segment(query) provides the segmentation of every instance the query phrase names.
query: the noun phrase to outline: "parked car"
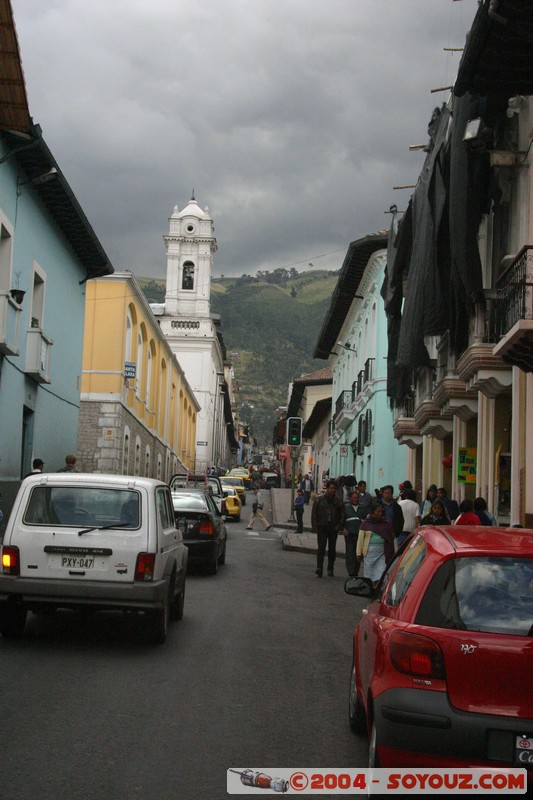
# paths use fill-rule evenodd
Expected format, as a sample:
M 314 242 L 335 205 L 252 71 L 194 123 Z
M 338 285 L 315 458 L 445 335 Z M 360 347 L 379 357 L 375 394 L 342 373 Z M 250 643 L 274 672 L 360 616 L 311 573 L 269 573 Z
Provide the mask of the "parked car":
M 236 488 L 222 483 L 222 487 L 224 495 L 224 499 L 226 508 L 226 515 L 240 522 L 241 512 L 241 502 Z
M 252 481 L 249 470 L 243 467 L 236 467 L 238 468 L 233 468 L 228 472 L 228 476 L 242 477 L 245 488 L 249 490 L 252 488 Z
M 264 489 L 281 488 L 281 480 L 280 476 L 276 473 L 268 472 L 262 472 L 259 484 L 260 488 Z
M 188 552 L 181 533 L 176 527 L 169 488 L 163 482 L 139 477 L 72 473 L 33 474 L 22 482 L 9 519 L 2 546 L 2 572 L 0 576 L 0 631 L 5 637 L 23 634 L 28 611 L 63 608 L 79 609 L 83 608 L 143 611 L 150 619 L 151 638 L 161 644 L 167 637 L 169 619 L 181 619 L 183 615 Z
M 242 477 L 232 476 L 223 476 L 224 485 L 233 487 L 237 492 L 241 501 L 242 506 L 246 506 L 246 491 Z
M 355 629 L 349 697 L 349 722 L 354 731 L 369 734 L 369 766 L 397 767 L 442 766 L 533 767 L 533 695 L 530 690 L 533 658 L 533 531 L 506 528 L 457 526 L 443 527 L 423 526 L 405 542 L 374 591 L 368 578 L 348 578 L 344 587 L 348 594 L 369 598 L 370 604 Z
M 206 567 L 209 574 L 217 574 L 219 565 L 224 565 L 226 556 L 227 532 L 223 517 L 220 513 L 209 492 L 184 489 L 173 491 L 172 498 L 176 525 L 180 531 L 189 552 L 188 562 L 198 564 Z
M 220 478 L 216 476 L 201 474 L 183 473 L 173 475 L 169 483 L 170 488 L 172 492 L 178 489 L 186 488 L 193 490 L 207 490 L 211 495 L 219 511 L 223 515 L 227 514 L 224 502 L 224 496 Z

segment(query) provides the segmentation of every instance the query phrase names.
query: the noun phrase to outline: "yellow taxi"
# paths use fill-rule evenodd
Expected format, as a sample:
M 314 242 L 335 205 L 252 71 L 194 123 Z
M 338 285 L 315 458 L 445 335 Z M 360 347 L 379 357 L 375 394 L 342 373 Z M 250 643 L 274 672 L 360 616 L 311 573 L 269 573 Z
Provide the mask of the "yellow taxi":
M 239 476 L 231 475 L 227 475 L 220 479 L 224 486 L 230 486 L 235 488 L 241 501 L 242 506 L 246 505 L 246 490 L 243 478 Z
M 228 476 L 237 477 L 242 477 L 244 485 L 246 489 L 252 489 L 252 482 L 249 470 L 243 467 L 239 467 L 237 468 L 233 468 L 228 472 Z
M 237 521 L 240 521 L 241 509 L 241 501 L 238 495 L 236 488 L 232 486 L 222 484 L 222 490 L 224 494 L 224 499 L 226 510 L 226 515 Z

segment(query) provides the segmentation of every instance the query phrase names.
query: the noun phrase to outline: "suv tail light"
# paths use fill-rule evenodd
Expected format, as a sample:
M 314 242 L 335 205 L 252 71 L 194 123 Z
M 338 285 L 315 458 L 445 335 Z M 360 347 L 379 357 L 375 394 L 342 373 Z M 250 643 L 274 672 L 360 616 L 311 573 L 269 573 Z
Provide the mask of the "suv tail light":
M 155 553 L 148 553 L 142 552 L 138 554 L 136 562 L 134 580 L 137 581 L 145 581 L 144 582 L 153 580 L 155 564 Z
M 396 631 L 391 634 L 389 648 L 391 661 L 395 669 L 402 673 L 423 678 L 445 679 L 444 657 L 439 644 L 433 640 L 427 637 L 401 631 Z
M 19 548 L 15 546 L 2 546 L 2 573 L 8 575 L 20 575 L 20 555 Z
M 199 534 L 203 534 L 214 535 L 214 528 L 213 523 L 210 518 L 205 518 L 200 521 L 199 530 Z

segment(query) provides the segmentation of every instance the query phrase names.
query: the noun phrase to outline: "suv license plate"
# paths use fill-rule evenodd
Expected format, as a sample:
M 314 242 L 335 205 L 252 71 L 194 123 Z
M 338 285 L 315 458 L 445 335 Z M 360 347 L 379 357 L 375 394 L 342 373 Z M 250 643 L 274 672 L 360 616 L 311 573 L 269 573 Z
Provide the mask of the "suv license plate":
M 61 558 L 61 565 L 63 568 L 74 569 L 89 569 L 93 568 L 95 559 L 89 556 L 75 556 L 63 555 Z
M 515 764 L 520 767 L 528 769 L 533 769 L 533 736 L 516 736 L 515 743 Z

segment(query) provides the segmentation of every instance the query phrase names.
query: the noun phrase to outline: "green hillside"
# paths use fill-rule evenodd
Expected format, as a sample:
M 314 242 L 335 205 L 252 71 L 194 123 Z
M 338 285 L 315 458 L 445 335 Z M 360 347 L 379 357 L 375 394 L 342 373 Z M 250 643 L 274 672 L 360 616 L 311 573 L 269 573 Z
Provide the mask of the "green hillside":
M 221 315 L 223 336 L 229 359 L 233 365 L 239 386 L 242 406 L 242 419 L 250 423 L 254 435 L 262 445 L 270 445 L 277 406 L 286 404 L 288 385 L 295 377 L 326 367 L 326 361 L 311 358 L 336 283 L 338 273 L 323 271 L 297 273 L 294 269 L 237 278 L 213 278 L 211 289 L 211 304 L 213 312 Z M 137 279 L 150 303 L 164 301 L 165 280 Z

